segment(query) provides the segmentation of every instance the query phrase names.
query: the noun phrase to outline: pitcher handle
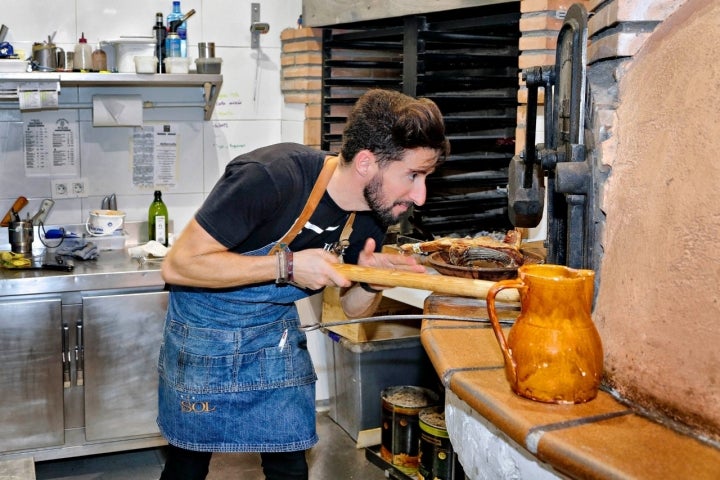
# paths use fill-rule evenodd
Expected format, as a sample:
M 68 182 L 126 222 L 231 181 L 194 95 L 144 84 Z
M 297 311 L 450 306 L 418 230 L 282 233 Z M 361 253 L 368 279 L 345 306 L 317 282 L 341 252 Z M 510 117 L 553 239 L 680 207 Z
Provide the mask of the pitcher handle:
M 512 374 L 511 384 L 515 384 L 517 379 L 517 367 L 516 363 L 512 357 L 507 341 L 500 325 L 496 311 L 495 303 L 496 295 L 501 291 L 505 289 L 514 288 L 520 290 L 525 287 L 524 283 L 519 279 L 504 280 L 497 282 L 489 288 L 486 298 L 486 302 L 489 319 L 491 323 L 493 331 L 501 349 L 507 372 Z

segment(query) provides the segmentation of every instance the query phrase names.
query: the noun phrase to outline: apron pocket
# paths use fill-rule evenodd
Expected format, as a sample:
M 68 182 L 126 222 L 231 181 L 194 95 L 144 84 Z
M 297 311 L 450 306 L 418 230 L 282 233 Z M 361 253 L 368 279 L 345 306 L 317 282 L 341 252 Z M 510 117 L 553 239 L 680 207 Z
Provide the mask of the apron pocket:
M 202 336 L 189 333 L 201 329 L 171 328 L 166 332 L 165 341 L 161 352 L 160 367 L 161 374 L 176 390 L 191 393 L 208 393 L 256 390 L 302 385 L 314 382 L 316 378 L 309 353 L 299 345 L 306 343 L 305 334 L 296 327 L 278 329 L 271 334 L 263 335 L 263 341 L 258 336 L 244 343 L 239 338 L 234 342 L 228 342 L 228 338 L 213 338 L 204 331 Z

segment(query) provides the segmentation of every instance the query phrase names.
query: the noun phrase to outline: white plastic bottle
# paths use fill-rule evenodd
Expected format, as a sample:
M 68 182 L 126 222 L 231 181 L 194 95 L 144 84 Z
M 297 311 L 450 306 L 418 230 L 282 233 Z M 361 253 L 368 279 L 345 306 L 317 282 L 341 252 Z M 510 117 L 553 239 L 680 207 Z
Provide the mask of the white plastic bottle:
M 88 44 L 83 32 L 74 49 L 74 56 L 73 71 L 90 71 L 92 68 L 92 47 Z

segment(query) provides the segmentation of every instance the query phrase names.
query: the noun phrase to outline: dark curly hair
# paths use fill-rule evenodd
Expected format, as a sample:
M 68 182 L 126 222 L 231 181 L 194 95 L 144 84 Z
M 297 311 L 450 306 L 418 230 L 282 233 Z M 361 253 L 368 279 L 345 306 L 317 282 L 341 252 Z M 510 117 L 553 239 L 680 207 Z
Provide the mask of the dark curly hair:
M 340 153 L 344 162 L 350 162 L 360 150 L 368 150 L 375 154 L 381 167 L 391 161 L 401 160 L 404 152 L 409 149 L 428 148 L 438 151 L 440 164 L 449 154 L 450 146 L 445 134 L 445 129 L 442 115 L 436 104 L 428 99 L 416 99 L 398 92 L 389 90 L 373 89 L 361 96 L 350 113 L 343 134 L 343 139 Z

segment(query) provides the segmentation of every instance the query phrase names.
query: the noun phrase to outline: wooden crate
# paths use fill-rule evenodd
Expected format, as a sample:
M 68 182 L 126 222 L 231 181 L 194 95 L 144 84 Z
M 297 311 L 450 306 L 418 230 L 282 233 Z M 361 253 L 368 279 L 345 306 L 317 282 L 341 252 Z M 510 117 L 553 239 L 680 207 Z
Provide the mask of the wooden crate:
M 328 327 L 329 330 L 353 342 L 359 343 L 363 342 L 419 336 L 422 319 L 415 320 L 396 320 L 377 322 L 353 324 Z M 326 287 L 323 292 L 322 319 L 323 323 L 347 320 L 339 301 L 340 287 Z M 415 314 L 421 314 L 423 310 L 389 298 L 383 298 L 373 316 L 388 315 Z

